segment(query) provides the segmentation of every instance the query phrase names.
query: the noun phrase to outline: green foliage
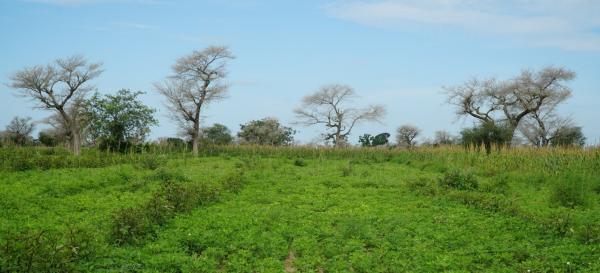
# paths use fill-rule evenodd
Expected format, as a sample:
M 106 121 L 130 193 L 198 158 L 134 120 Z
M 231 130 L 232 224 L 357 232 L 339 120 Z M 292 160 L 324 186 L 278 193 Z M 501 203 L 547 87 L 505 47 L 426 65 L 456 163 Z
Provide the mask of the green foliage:
M 390 133 L 382 133 L 375 136 L 373 136 L 369 134 L 363 134 L 365 135 L 359 137 L 359 144 L 360 142 L 362 147 L 373 147 L 387 145 L 389 142 Z
M 559 129 L 554 137 L 550 142 L 550 146 L 584 146 L 586 139 L 582 131 L 581 127 L 574 126 L 572 127 L 564 127 Z
M 92 259 L 95 257 L 98 246 L 94 240 L 93 235 L 79 229 L 69 229 L 62 234 L 54 231 L 39 229 L 25 229 L 18 232 L 11 232 L 4 234 L 2 242 L 0 245 L 0 272 L 80 272 L 83 268 L 80 267 L 81 263 Z
M 233 141 L 233 137 L 230 130 L 224 125 L 216 123 L 213 126 L 204 128 L 201 131 L 201 142 L 205 145 L 230 145 Z
M 463 171 L 458 169 L 454 169 L 446 172 L 443 177 L 439 180 L 438 184 L 442 187 L 455 189 L 462 190 L 474 190 L 479 188 L 479 182 L 472 172 L 468 171 Z
M 581 207 L 585 207 L 589 206 L 591 200 L 590 193 L 590 189 L 586 179 L 583 176 L 574 174 L 568 174 L 555 180 L 550 198 L 550 203 L 570 208 Z
M 248 144 L 267 145 L 277 146 L 286 145 L 291 145 L 293 142 L 293 136 L 295 132 L 292 128 L 288 127 L 282 126 L 277 119 L 269 118 L 251 121 L 246 124 L 240 125 L 240 132 L 238 132 L 238 136 L 243 142 Z
M 510 141 L 512 138 L 513 130 L 511 130 L 510 126 L 502 124 L 496 124 L 492 122 L 486 122 L 469 129 L 465 129 L 461 131 L 461 142 L 464 146 L 481 148 L 483 146 L 487 153 L 491 153 L 492 147 L 495 146 L 499 148 L 506 145 L 510 145 Z
M 155 170 L 162 166 L 166 164 L 167 160 L 167 157 L 162 155 L 150 154 L 145 155 L 147 156 L 140 157 L 136 163 L 137 167 L 142 169 Z
M 300 159 L 295 159 L 293 164 L 296 166 L 300 167 L 304 167 L 308 165 L 308 164 L 304 159 L 298 158 Z
M 597 186 L 599 151 L 589 149 L 503 150 L 493 154 L 471 153 L 462 148 L 416 149 L 409 151 L 382 149 L 329 149 L 243 146 L 239 147 L 220 146 L 200 151 L 205 156 L 194 158 L 181 154 L 162 154 L 164 161 L 156 170 L 139 166 L 141 158 L 161 156 L 159 152 L 147 154 L 108 154 L 86 149 L 79 160 L 62 149 L 16 148 L 0 149 L 0 224 L 0 272 L 27 272 L 26 259 L 12 259 L 35 254 L 36 272 L 279 272 L 286 270 L 300 272 L 549 272 L 595 272 L 599 270 L 597 247 L 600 237 L 599 195 L 592 190 Z M 37 246 L 41 251 L 32 251 L 31 243 L 14 244 L 16 237 L 36 238 L 40 230 L 48 231 L 48 244 L 69 242 L 67 222 L 88 234 L 81 239 L 85 255 L 76 256 L 66 248 Z M 586 206 L 565 207 L 550 201 L 556 185 L 566 181 L 576 181 L 588 189 Z M 32 165 L 27 171 L 14 171 L 7 167 L 17 157 L 23 157 Z M 310 163 L 297 168 L 295 159 Z M 42 262 L 63 260 L 62 266 Z M 51 254 L 59 248 L 62 254 Z
M 89 134 L 93 141 L 99 141 L 101 150 L 107 150 L 123 152 L 129 151 L 135 145 L 143 142 L 150 130 L 150 127 L 158 124 L 158 122 L 153 116 L 155 110 L 150 108 L 143 103 L 138 97 L 144 93 L 139 91 L 135 92 L 126 89 L 118 90 L 117 95 L 106 95 L 102 96 L 98 93 L 94 94 L 85 104 L 84 110 L 89 128 Z

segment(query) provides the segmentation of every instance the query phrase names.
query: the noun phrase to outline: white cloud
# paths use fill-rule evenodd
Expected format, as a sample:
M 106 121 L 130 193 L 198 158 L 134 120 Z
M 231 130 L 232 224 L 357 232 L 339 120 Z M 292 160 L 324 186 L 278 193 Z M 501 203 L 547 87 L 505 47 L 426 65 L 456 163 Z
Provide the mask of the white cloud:
M 425 26 L 439 26 L 511 38 L 529 45 L 555 47 L 567 50 L 587 50 L 600 51 L 600 34 L 594 30 L 600 28 L 600 19 L 597 15 L 600 10 L 600 1 L 590 0 L 485 0 L 478 1 L 470 0 L 379 0 L 377 1 L 346 1 L 328 6 L 326 9 L 332 16 L 370 26 L 396 27 L 406 29 Z

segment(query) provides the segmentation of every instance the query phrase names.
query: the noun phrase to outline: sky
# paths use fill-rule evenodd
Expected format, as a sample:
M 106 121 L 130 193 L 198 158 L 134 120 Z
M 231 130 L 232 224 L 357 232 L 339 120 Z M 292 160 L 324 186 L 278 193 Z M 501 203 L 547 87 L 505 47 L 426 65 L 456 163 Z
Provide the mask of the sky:
M 524 69 L 539 69 L 549 65 L 565 67 L 577 72 L 577 78 L 567 84 L 573 89 L 573 97 L 558 109 L 562 115 L 569 116 L 582 127 L 589 143 L 600 143 L 600 0 L 365 0 L 350 1 L 306 0 L 221 0 L 176 1 L 160 0 L 1 0 L 0 6 L 0 130 L 15 116 L 29 116 L 39 121 L 51 112 L 33 108 L 35 104 L 25 98 L 14 96 L 18 92 L 8 87 L 10 75 L 20 69 L 79 54 L 94 62 L 102 62 L 105 72 L 92 82 L 100 93 L 114 93 L 122 88 L 144 91 L 143 102 L 157 110 L 158 126 L 152 128 L 151 139 L 177 135 L 177 125 L 170 120 L 162 99 L 152 86 L 171 74 L 171 66 L 177 58 L 212 45 L 228 45 L 236 58 L 229 63 L 226 82 L 230 85 L 229 98 L 211 104 L 204 111 L 204 126 L 219 122 L 237 133 L 240 124 L 267 117 L 274 117 L 297 130 L 296 139 L 303 144 L 315 140 L 323 128 L 295 125 L 293 109 L 299 106 L 301 98 L 328 84 L 346 84 L 352 86 L 360 97 L 353 102 L 357 106 L 382 103 L 389 111 L 382 123 L 364 124 L 354 129 L 350 141 L 356 143 L 361 134 L 393 133 L 401 124 L 414 124 L 423 130 L 422 138 L 433 137 L 436 130 L 447 130 L 454 134 L 473 123 L 472 119 L 458 119 L 453 108 L 445 103 L 444 86 L 458 85 L 473 77 L 509 79 Z

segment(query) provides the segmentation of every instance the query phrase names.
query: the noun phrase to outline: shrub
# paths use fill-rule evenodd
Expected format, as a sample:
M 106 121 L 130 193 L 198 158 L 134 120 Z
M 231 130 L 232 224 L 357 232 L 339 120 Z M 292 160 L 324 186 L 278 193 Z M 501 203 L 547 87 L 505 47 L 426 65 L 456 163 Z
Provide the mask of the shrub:
M 237 171 L 230 173 L 223 178 L 222 184 L 224 189 L 231 192 L 238 193 L 242 188 L 245 181 L 244 176 L 244 171 L 242 170 L 237 170 Z
M 186 212 L 191 210 L 199 204 L 199 192 L 197 188 L 190 185 L 186 186 L 184 183 L 171 181 L 166 181 L 163 185 L 160 193 L 164 198 L 168 205 L 172 207 L 175 212 Z
M 305 160 L 301 159 L 297 159 L 294 161 L 294 165 L 299 167 L 303 167 L 307 166 L 307 164 Z
M 343 178 L 351 175 L 353 171 L 353 167 L 351 162 L 349 162 L 345 167 L 344 165 L 341 169 Z
M 550 197 L 551 204 L 558 205 L 569 208 L 586 207 L 590 204 L 589 188 L 584 177 L 579 175 L 570 174 L 560 178 L 554 183 Z
M 19 232 L 6 234 L 5 238 L 0 246 L 0 272 L 78 272 L 83 271 L 76 266 L 79 262 L 93 259 L 97 247 L 91 234 L 82 230 L 69 228 L 64 234 L 47 230 L 40 230 L 26 229 Z
M 510 189 L 509 182 L 509 177 L 506 175 L 502 175 L 495 177 L 491 182 L 484 185 L 483 186 L 483 187 L 486 192 L 500 194 L 506 194 L 509 190 Z
M 467 172 L 457 169 L 453 169 L 445 173 L 443 178 L 439 180 L 439 184 L 441 187 L 450 188 L 461 190 L 473 190 L 479 188 L 479 182 L 476 178 L 471 172 Z
M 162 166 L 166 165 L 166 157 L 161 155 L 150 155 L 148 156 L 143 156 L 138 159 L 136 166 L 140 169 L 144 169 L 155 170 Z
M 429 195 L 434 196 L 432 195 L 436 195 L 437 191 L 436 186 L 435 188 L 434 182 L 424 177 L 419 177 L 418 179 L 409 181 L 406 186 L 413 192 L 420 194 Z
M 150 232 L 152 228 L 146 213 L 145 210 L 138 208 L 124 208 L 113 214 L 113 224 L 111 232 L 111 236 L 116 244 L 119 245 L 135 244 L 140 242 L 140 241 L 146 234 Z

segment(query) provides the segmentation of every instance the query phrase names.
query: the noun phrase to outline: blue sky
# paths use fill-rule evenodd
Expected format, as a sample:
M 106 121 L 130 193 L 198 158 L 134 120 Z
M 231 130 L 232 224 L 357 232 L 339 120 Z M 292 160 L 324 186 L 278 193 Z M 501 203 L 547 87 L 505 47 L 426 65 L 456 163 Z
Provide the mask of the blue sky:
M 325 84 L 340 83 L 351 85 L 361 97 L 355 104 L 384 104 L 389 111 L 384 123 L 363 125 L 355 129 L 351 138 L 354 143 L 362 133 L 393 132 L 400 124 L 411 123 L 422 128 L 424 137 L 432 137 L 435 131 L 444 129 L 456 134 L 462 127 L 471 125 L 471 120 L 457 120 L 451 107 L 446 105 L 442 87 L 459 84 L 473 76 L 508 78 L 525 69 L 537 69 L 547 65 L 564 66 L 577 72 L 577 78 L 569 84 L 575 95 L 559 109 L 581 125 L 590 142 L 598 143 L 600 139 L 600 49 L 600 0 L 457 0 L 289 1 L 233 0 L 229 1 L 105 0 L 5 0 L 0 3 L 0 129 L 15 116 L 29 116 L 40 120 L 50 113 L 32 109 L 33 104 L 26 99 L 14 96 L 15 92 L 6 86 L 10 74 L 23 67 L 47 63 L 57 58 L 83 53 L 90 61 L 103 61 L 105 71 L 94 83 L 101 93 L 111 93 L 123 88 L 145 91 L 144 101 L 156 109 L 161 124 L 153 129 L 152 138 L 176 135 L 177 129 L 168 118 L 161 98 L 151 87 L 170 74 L 170 66 L 179 57 L 210 45 L 228 45 L 237 58 L 230 63 L 228 82 L 231 86 L 229 98 L 210 105 L 205 112 L 205 124 L 222 123 L 237 132 L 240 123 L 265 117 L 276 117 L 288 125 L 294 121 L 293 108 L 299 105 L 300 99 Z M 304 143 L 318 137 L 319 128 L 293 127 L 299 131 L 296 138 Z

